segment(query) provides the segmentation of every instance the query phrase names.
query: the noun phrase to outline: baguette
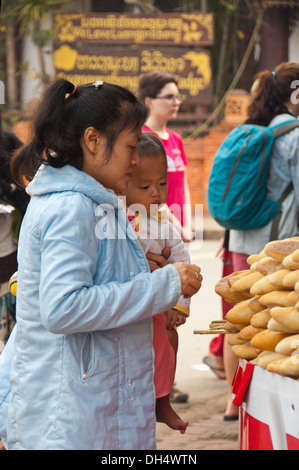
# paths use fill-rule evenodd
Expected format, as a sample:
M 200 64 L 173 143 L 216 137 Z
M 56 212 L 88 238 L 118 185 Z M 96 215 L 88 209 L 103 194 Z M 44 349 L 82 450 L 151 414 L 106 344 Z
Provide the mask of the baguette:
M 268 275 L 268 276 L 270 283 L 274 285 L 274 286 L 285 287 L 283 283 L 284 279 L 287 275 L 291 273 L 291 271 L 287 269 L 282 269 L 275 272 Z
M 234 272 L 227 276 L 228 283 L 230 287 L 237 281 L 245 277 L 249 274 L 250 274 L 250 269 L 249 269 L 247 270 L 246 270 Z
M 250 266 L 250 271 L 252 272 L 256 272 L 256 270 L 257 262 L 256 262 L 251 265 Z
M 250 342 L 253 337 L 260 332 L 263 331 L 261 328 L 257 328 L 252 326 L 253 325 L 249 325 L 245 327 L 237 334 L 237 338 L 247 342 Z
M 293 291 L 291 291 L 288 295 L 288 299 L 293 303 L 291 304 L 296 305 L 299 301 L 299 292 Z
M 271 363 L 266 367 L 268 371 L 276 373 L 280 375 L 287 376 L 293 378 L 299 378 L 299 354 L 296 354 L 296 355 L 282 359 L 279 360 Z
M 285 326 L 291 329 L 299 331 L 299 310 L 298 312 L 294 306 L 292 307 L 275 307 L 270 309 L 270 313 L 272 317 L 273 318 L 280 323 Z
M 290 294 L 294 294 L 290 291 L 279 291 L 273 290 L 275 291 L 269 292 L 261 296 L 259 300 L 264 306 L 272 308 L 273 307 L 277 306 L 286 307 L 290 307 L 295 305 L 296 303 L 296 296 Z
M 246 299 L 248 299 L 252 297 L 249 293 L 244 293 L 238 292 L 232 289 L 229 283 L 230 282 L 231 284 L 233 280 L 235 281 L 240 278 L 236 277 L 236 273 L 232 273 L 235 275 L 230 275 L 223 278 L 216 284 L 215 288 L 215 292 L 229 303 L 233 305 L 238 303 Z
M 287 288 L 288 289 L 294 289 L 296 283 L 299 282 L 299 269 L 291 271 L 283 278 L 283 286 Z
M 266 369 L 268 365 L 269 364 L 275 361 L 283 359 L 287 357 L 286 355 L 277 353 L 278 352 L 267 351 L 265 351 L 259 355 L 256 362 L 258 366 L 264 369 Z
M 263 249 L 259 254 L 249 255 L 251 256 L 247 257 L 247 262 L 250 266 L 259 261 L 265 257 L 267 257 Z
M 253 337 L 250 343 L 252 347 L 257 349 L 271 351 L 275 351 L 275 348 L 279 341 L 280 341 L 289 335 L 286 333 L 275 332 L 268 329 L 262 331 Z
M 232 289 L 239 292 L 250 292 L 251 287 L 258 281 L 264 277 L 261 273 L 257 272 L 250 272 L 250 273 L 243 277 L 238 280 L 231 285 Z
M 281 240 L 272 241 L 265 245 L 264 251 L 266 255 L 273 258 L 282 263 L 285 257 L 291 254 L 296 250 L 299 249 L 299 237 L 292 237 L 294 238 L 289 238 Z
M 230 322 L 226 321 L 225 326 L 224 324 L 224 329 L 228 331 L 230 333 L 237 333 L 243 329 L 243 328 L 248 325 L 240 324 L 234 324 Z
M 269 308 L 257 313 L 251 318 L 250 323 L 253 327 L 264 329 L 266 329 L 269 321 L 271 319 L 270 310 Z
M 294 329 L 289 328 L 284 325 L 283 325 L 273 318 L 271 318 L 268 323 L 267 326 L 267 327 L 269 330 L 283 333 L 295 334 L 299 331 Z
M 242 340 L 238 338 L 238 333 L 236 334 L 229 335 L 228 339 L 228 343 L 230 346 L 241 345 L 245 344 L 249 341 Z
M 292 254 L 292 258 L 294 262 L 299 262 L 299 249 L 295 250 Z
M 248 307 L 255 313 L 257 313 L 265 309 L 265 306 L 260 302 L 259 298 L 255 297 L 249 300 L 248 305 Z M 299 302 L 299 297 L 298 300 Z
M 263 274 L 263 275 L 267 275 L 275 272 L 279 270 L 284 268 L 283 264 L 276 260 L 270 257 L 266 257 L 256 262 L 255 269 L 257 271 Z
M 250 290 L 251 295 L 255 296 L 256 295 L 261 295 L 265 294 L 274 290 L 284 290 L 284 287 L 281 287 L 277 285 L 276 286 L 270 281 L 272 274 L 266 276 L 264 276 L 259 280 L 253 284 Z
M 291 254 L 284 258 L 283 263 L 284 267 L 291 270 L 295 270 L 299 269 L 299 262 L 293 260 L 293 255 Z
M 278 353 L 283 354 L 287 356 L 289 356 L 295 351 L 299 349 L 299 334 L 295 334 L 287 337 L 281 340 L 276 346 L 275 351 Z
M 229 322 L 234 324 L 238 324 L 249 325 L 251 318 L 256 314 L 249 308 L 248 303 L 249 305 L 249 300 L 250 299 L 237 303 L 231 310 L 229 310 L 224 318 Z
M 244 359 L 251 360 L 255 359 L 258 355 L 258 353 L 255 348 L 252 347 L 250 343 L 246 343 L 244 344 L 232 346 L 232 350 L 235 355 L 240 358 Z

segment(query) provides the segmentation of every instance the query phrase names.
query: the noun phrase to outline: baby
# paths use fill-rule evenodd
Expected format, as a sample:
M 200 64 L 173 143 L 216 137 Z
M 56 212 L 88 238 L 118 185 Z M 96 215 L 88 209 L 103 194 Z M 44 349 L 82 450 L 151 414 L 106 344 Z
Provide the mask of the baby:
M 138 148 L 140 163 L 136 168 L 125 192 L 128 217 L 138 237 L 140 243 L 145 253 L 149 252 L 159 254 L 168 246 L 172 250 L 168 259 L 169 263 L 183 262 L 190 263 L 189 255 L 178 231 L 169 220 L 169 210 L 165 203 L 167 198 L 167 161 L 165 151 L 162 143 L 155 135 L 147 133 L 142 135 Z M 156 411 L 157 421 L 166 423 L 170 427 L 184 433 L 189 423 L 183 421 L 172 408 L 170 402 L 170 393 L 173 385 L 176 363 L 177 333 L 174 327 L 183 324 L 189 314 L 190 300 L 182 296 L 179 300 L 178 304 L 168 311 L 153 316 L 153 344 L 155 355 L 155 374 L 154 379 L 156 394 Z

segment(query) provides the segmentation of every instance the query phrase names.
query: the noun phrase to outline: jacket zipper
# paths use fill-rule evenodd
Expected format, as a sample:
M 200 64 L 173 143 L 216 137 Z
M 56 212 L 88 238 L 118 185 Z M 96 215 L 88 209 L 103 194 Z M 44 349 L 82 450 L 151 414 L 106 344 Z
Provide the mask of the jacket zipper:
M 93 370 L 94 366 L 94 337 L 93 333 L 87 333 L 84 337 L 81 349 L 81 378 L 84 382 L 86 380 Z M 84 356 L 85 348 L 89 348 L 87 356 L 88 359 L 87 362 Z M 90 368 L 89 366 L 90 363 Z

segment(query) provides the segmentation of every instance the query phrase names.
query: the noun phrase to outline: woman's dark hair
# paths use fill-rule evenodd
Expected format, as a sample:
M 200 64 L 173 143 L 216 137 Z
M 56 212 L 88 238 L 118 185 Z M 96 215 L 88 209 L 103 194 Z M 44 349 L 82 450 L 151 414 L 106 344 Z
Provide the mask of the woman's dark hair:
M 125 129 L 130 129 L 134 130 L 143 125 L 146 119 L 148 110 L 145 105 L 136 98 L 134 94 L 122 87 L 104 82 L 97 82 L 76 87 L 69 81 L 59 78 L 46 89 L 33 119 L 33 130 L 31 140 L 13 155 L 11 168 L 14 180 L 19 183 L 24 176 L 31 181 L 40 164 L 44 163 L 57 168 L 69 164 L 81 170 L 83 161 L 83 153 L 80 143 L 81 138 L 88 127 L 93 127 L 103 134 L 107 140 L 105 158 L 109 160 L 117 136 Z
M 268 126 L 274 117 L 280 114 L 289 113 L 286 103 L 290 101 L 292 93 L 294 93 L 294 87 L 292 87 L 292 83 L 299 80 L 299 63 L 289 62 L 284 62 L 277 67 L 274 71 L 263 71 L 258 74 L 252 90 L 252 101 L 248 109 L 248 115 L 249 117 L 246 123 L 259 125 Z
M 29 201 L 29 197 L 24 190 L 17 187 L 13 182 L 10 170 L 10 162 L 12 153 L 17 149 L 21 147 L 22 143 L 13 133 L 0 131 L 0 199 L 6 203 L 11 205 L 20 210 L 22 214 L 24 214 Z
M 145 74 L 140 78 L 139 85 L 139 98 L 143 101 L 146 97 L 155 98 L 164 87 L 168 83 L 175 83 L 178 87 L 178 82 L 174 75 L 167 72 L 154 71 Z

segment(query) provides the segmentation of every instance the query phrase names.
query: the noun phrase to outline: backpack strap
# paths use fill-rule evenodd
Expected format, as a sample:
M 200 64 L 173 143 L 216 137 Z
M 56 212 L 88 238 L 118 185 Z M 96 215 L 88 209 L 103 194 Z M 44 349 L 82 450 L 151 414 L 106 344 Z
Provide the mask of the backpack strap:
M 273 134 L 275 139 L 282 136 L 295 129 L 299 127 L 299 120 L 297 119 L 295 119 L 291 121 L 273 128 L 270 128 Z
M 275 139 L 282 136 L 295 129 L 299 127 L 299 122 L 298 118 L 288 122 L 284 124 L 271 129 L 274 135 Z M 273 220 L 271 229 L 270 240 L 277 240 L 278 236 L 279 228 L 280 221 L 282 216 L 282 209 L 280 209 L 276 215 Z M 281 205 L 293 190 L 293 182 L 290 183 L 283 193 L 279 200 L 277 202 Z M 299 219 L 297 216 L 298 224 L 299 228 Z

